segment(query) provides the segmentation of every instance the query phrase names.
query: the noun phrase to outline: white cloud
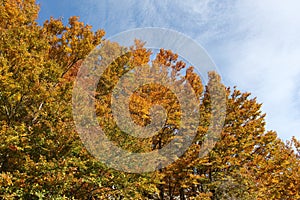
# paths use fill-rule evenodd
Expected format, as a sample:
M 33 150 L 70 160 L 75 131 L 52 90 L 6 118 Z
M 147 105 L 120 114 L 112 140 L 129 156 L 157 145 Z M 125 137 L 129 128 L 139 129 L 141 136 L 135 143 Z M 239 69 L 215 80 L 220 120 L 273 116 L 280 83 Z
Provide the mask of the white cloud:
M 237 40 L 232 40 L 220 47 L 225 53 L 225 58 L 229 60 L 229 63 L 224 71 L 226 76 L 230 78 L 232 82 L 241 88 L 252 92 L 258 99 L 264 103 L 263 109 L 267 114 L 267 128 L 276 130 L 281 138 L 287 139 L 294 135 L 300 138 L 300 99 L 296 92 L 299 91 L 300 70 L 300 39 L 299 35 L 300 29 L 300 13 L 298 12 L 300 5 L 299 1 L 255 1 L 239 1 L 236 5 L 236 30 L 233 35 L 244 35 Z
M 170 28 L 180 31 L 195 39 L 206 48 L 219 67 L 227 84 L 237 85 L 240 90 L 252 92 L 253 96 L 257 96 L 259 101 L 264 104 L 263 111 L 267 113 L 267 128 L 276 130 L 281 138 L 289 139 L 293 134 L 300 138 L 300 32 L 300 1 L 294 0 L 281 1 L 277 0 L 242 0 L 238 1 L 198 0 L 173 1 L 169 0 L 162 1 L 146 0 L 142 1 L 138 0 L 117 0 L 113 1 L 105 0 L 88 0 L 84 1 L 75 1 L 82 9 L 83 20 L 99 28 L 105 28 L 109 36 L 131 28 L 152 26 Z

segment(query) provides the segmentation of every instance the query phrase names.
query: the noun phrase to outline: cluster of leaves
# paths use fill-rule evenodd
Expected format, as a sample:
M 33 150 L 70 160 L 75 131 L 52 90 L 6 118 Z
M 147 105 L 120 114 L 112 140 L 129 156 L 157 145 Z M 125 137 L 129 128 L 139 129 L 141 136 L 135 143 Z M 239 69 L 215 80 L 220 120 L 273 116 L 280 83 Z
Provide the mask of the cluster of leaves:
M 190 83 L 199 101 L 200 122 L 195 139 L 187 152 L 174 163 L 153 173 L 131 174 L 111 169 L 99 162 L 88 153 L 75 130 L 72 115 L 72 85 L 80 64 L 90 51 L 103 42 L 104 30 L 93 32 L 90 26 L 82 24 L 77 17 L 70 17 L 68 25 L 64 25 L 61 20 L 51 18 L 41 26 L 36 23 L 39 9 L 34 0 L 0 0 L 0 160 L 0 198 L 6 199 L 183 199 L 300 199 L 300 142 L 294 138 L 286 144 L 279 139 L 274 131 L 265 131 L 264 114 L 260 112 L 261 104 L 250 98 L 250 93 L 242 93 L 235 88 L 232 90 L 222 85 L 219 77 L 215 72 L 210 72 L 208 87 L 203 86 L 200 79 L 193 71 L 192 67 L 186 69 L 186 64 L 178 59 L 177 55 L 168 50 L 161 49 L 151 63 L 151 52 L 144 48 L 144 44 L 139 41 L 125 54 L 110 65 L 98 84 L 96 108 L 100 126 L 105 130 L 109 138 L 121 147 L 134 152 L 146 152 L 161 148 L 174 138 L 180 125 L 180 106 L 174 94 L 167 88 L 151 84 L 139 88 L 132 97 L 130 103 L 131 118 L 138 124 L 144 126 L 151 122 L 150 109 L 152 105 L 161 104 L 169 114 L 166 123 L 160 132 L 153 137 L 144 139 L 138 139 L 130 136 L 118 129 L 113 120 L 111 108 L 111 92 L 120 77 L 130 70 L 142 65 L 153 65 L 183 85 Z M 212 110 L 211 104 L 212 86 L 224 92 L 226 101 L 225 120 L 220 139 L 209 153 L 200 157 L 200 150 L 209 129 Z M 118 44 L 114 44 L 118 50 Z

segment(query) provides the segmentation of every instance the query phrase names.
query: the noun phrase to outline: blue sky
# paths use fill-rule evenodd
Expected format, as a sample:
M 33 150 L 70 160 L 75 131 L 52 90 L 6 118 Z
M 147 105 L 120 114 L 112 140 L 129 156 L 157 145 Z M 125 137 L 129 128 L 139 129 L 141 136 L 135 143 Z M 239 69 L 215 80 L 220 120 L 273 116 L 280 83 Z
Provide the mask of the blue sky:
M 237 85 L 239 90 L 250 92 L 257 97 L 258 101 L 263 103 L 263 112 L 267 112 L 267 129 L 277 131 L 279 136 L 283 139 L 290 139 L 293 134 L 300 139 L 300 26 L 300 0 L 288 0 L 284 1 L 276 0 L 230 0 L 226 1 L 210 0 L 162 0 L 77 0 L 73 1 L 65 0 L 37 0 L 41 4 L 40 23 L 51 16 L 60 17 L 65 21 L 71 16 L 75 15 L 80 16 L 81 20 L 91 25 L 96 29 L 101 28 L 105 29 L 108 37 L 131 28 L 154 27 L 170 28 L 183 33 L 195 40 L 205 48 L 217 65 L 225 84 L 230 86 Z

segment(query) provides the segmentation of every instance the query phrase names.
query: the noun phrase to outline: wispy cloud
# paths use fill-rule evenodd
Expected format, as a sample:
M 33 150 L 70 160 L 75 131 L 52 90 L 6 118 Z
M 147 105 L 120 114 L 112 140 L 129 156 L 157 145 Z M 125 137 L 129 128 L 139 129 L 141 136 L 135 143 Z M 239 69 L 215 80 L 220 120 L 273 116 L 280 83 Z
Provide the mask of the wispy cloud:
M 289 138 L 293 135 L 300 137 L 300 99 L 298 95 L 300 88 L 298 84 L 300 79 L 300 39 L 299 35 L 300 27 L 300 15 L 298 11 L 300 7 L 300 1 L 260 1 L 240 1 L 236 3 L 235 12 L 235 30 L 232 35 L 238 36 L 236 40 L 229 40 L 218 47 L 220 52 L 224 52 L 224 57 L 228 62 L 223 71 L 225 76 L 229 78 L 232 82 L 245 90 L 250 91 L 256 96 L 258 96 L 258 100 L 264 103 L 263 109 L 267 114 L 267 128 L 276 130 L 282 138 Z
M 253 96 L 257 96 L 259 101 L 263 103 L 263 111 L 267 113 L 267 128 L 276 130 L 281 138 L 289 139 L 293 134 L 300 138 L 300 14 L 300 2 L 296 0 L 281 1 L 277 0 L 257 0 L 249 1 L 245 0 L 237 1 L 233 0 L 224 2 L 213 0 L 158 1 L 148 0 L 141 1 L 137 0 L 117 0 L 113 1 L 105 0 L 84 0 L 74 3 L 81 8 L 83 19 L 98 28 L 105 28 L 109 36 L 131 28 L 153 26 L 158 27 L 171 28 L 184 33 L 196 40 L 205 47 L 216 62 L 226 83 L 232 85 L 237 85 L 241 90 L 251 92 Z

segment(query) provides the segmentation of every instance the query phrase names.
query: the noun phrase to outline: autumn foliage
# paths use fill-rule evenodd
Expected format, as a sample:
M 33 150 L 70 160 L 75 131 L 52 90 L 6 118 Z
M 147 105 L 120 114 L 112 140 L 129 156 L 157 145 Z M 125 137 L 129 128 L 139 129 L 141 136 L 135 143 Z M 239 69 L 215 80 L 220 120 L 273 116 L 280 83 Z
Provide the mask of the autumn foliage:
M 143 65 L 164 72 L 181 85 L 190 84 L 199 100 L 200 120 L 198 130 L 191 146 L 177 161 L 166 167 L 150 173 L 135 174 L 115 170 L 98 161 L 87 151 L 75 129 L 72 113 L 72 89 L 77 72 L 83 61 L 94 48 L 104 42 L 105 31 L 101 30 L 93 32 L 92 27 L 80 22 L 78 17 L 71 17 L 67 26 L 59 19 L 50 18 L 41 26 L 37 22 L 39 7 L 34 0 L 0 0 L 0 199 L 7 199 L 180 199 L 282 199 L 293 200 L 300 199 L 300 143 L 295 137 L 290 141 L 284 142 L 277 137 L 276 132 L 265 130 L 265 115 L 261 110 L 261 105 L 248 93 L 243 93 L 236 88 L 231 89 L 223 85 L 217 72 L 210 72 L 208 85 L 203 85 L 198 75 L 172 51 L 162 49 L 151 59 L 154 53 L 146 49 L 143 42 L 136 40 L 133 47 L 121 47 L 113 42 L 116 49 L 129 48 L 128 52 L 111 63 L 100 79 L 95 95 L 97 116 L 101 127 L 106 131 L 108 137 L 119 146 L 133 152 L 148 152 L 161 148 L 175 138 L 180 124 L 180 105 L 175 95 L 168 88 L 150 83 L 140 88 L 132 95 L 129 106 L 131 116 L 135 123 L 144 126 L 151 122 L 150 109 L 152 105 L 158 104 L 164 107 L 168 114 L 166 122 L 161 131 L 153 137 L 140 139 L 130 136 L 118 128 L 113 119 L 111 108 L 111 93 L 120 78 L 129 71 Z M 209 129 L 212 112 L 211 100 L 212 94 L 208 86 L 213 86 L 225 94 L 226 108 L 222 114 L 225 118 L 220 137 L 213 149 L 203 156 L 199 156 L 200 150 Z

